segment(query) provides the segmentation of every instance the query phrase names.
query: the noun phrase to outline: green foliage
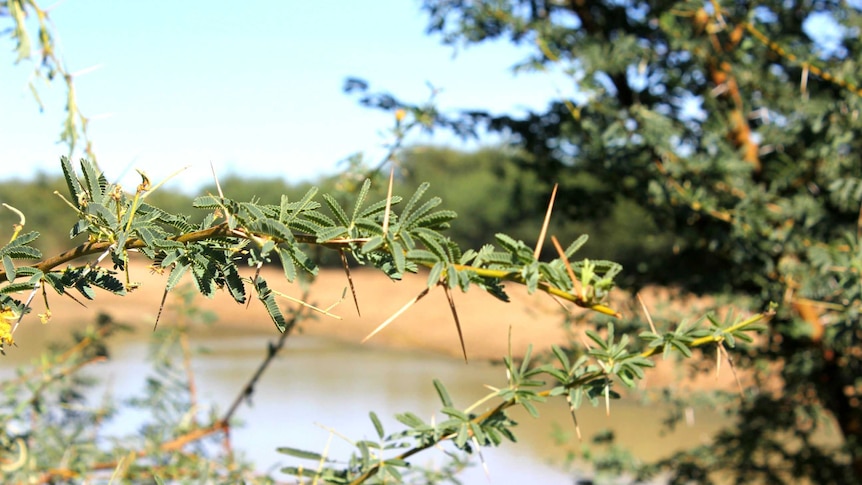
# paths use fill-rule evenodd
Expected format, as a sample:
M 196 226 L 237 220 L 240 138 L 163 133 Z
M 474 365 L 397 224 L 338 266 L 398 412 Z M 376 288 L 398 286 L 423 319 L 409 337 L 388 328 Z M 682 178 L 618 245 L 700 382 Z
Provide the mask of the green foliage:
M 320 210 L 324 207 L 314 200 L 318 190 L 312 187 L 295 203 L 283 195 L 278 205 L 239 201 L 211 194 L 194 199 L 194 207 L 214 211 L 195 227 L 185 217 L 171 214 L 143 202 L 151 190 L 145 178 L 133 198 L 107 182 L 93 164 L 82 160 L 82 180 L 64 157 L 62 165 L 69 192 L 69 204 L 79 215 L 71 234 L 89 234 L 84 253 L 109 256 L 120 269 L 126 266 L 129 250 L 138 250 L 170 273 L 169 291 L 183 273 L 190 270 L 198 290 L 209 298 L 217 288 L 227 288 L 236 301 L 243 304 L 247 293 L 235 266 L 240 255 L 250 266 L 270 262 L 273 255 L 278 255 L 288 280 L 292 282 L 298 268 L 313 275 L 318 269 L 303 245 L 319 245 L 350 253 L 360 263 L 374 265 L 396 280 L 406 271 L 416 272 L 421 265 L 429 268 L 451 287 L 460 286 L 465 292 L 472 282 L 501 293 L 500 280 L 523 281 L 531 292 L 540 289 L 565 295 L 573 287 L 564 265 L 571 264 L 584 287 L 593 289 L 578 303 L 587 306 L 597 305 L 605 298 L 621 268 L 613 262 L 568 261 L 583 244 L 583 240 L 566 251 L 567 261 L 538 262 L 524 243 L 502 234 L 496 236 L 504 251 L 496 251 L 490 246 L 465 253 L 442 232 L 457 215 L 451 210 L 435 210 L 442 200 L 437 197 L 421 202 L 429 184 L 421 184 L 399 212 L 390 209 L 400 206 L 400 196 L 365 205 L 371 182 L 365 181 L 349 213 L 328 193 L 322 196 L 330 216 Z M 66 269 L 62 279 L 48 269 L 86 254 L 78 254 L 34 265 L 30 286 L 34 290 L 42 277 L 60 293 L 70 286 L 93 284 L 119 292 L 123 290 L 109 274 L 96 270 L 96 264 Z M 265 282 L 257 277 L 251 282 L 281 331 L 283 323 Z M 4 251 L 25 251 L 34 236 L 18 236 Z M 430 287 L 439 281 L 429 280 Z
M 502 282 L 522 283 L 530 292 L 542 291 L 605 314 L 615 313 L 603 304 L 621 267 L 612 261 L 573 260 L 588 238 L 580 236 L 553 261 L 539 261 L 525 242 L 497 233 L 498 249 L 491 245 L 465 251 L 443 234 L 456 213 L 438 208 L 442 202 L 437 196 L 424 200 L 429 184 L 422 184 L 403 204 L 400 196 L 367 203 L 371 182 L 365 181 L 352 203 L 344 205 L 327 193 L 317 203 L 315 187 L 294 201 L 283 195 L 278 204 L 242 202 L 218 194 L 196 197 L 194 206 L 211 212 L 197 225 L 145 202 L 153 189 L 145 176 L 134 195 L 128 195 L 107 180 L 94 164 L 82 159 L 78 173 L 65 157 L 61 164 L 69 194 L 67 204 L 78 216 L 71 233 L 88 235 L 88 241 L 73 250 L 24 266 L 17 261 L 42 257 L 32 246 L 39 234 L 22 232 L 19 224 L 10 242 L 0 249 L 5 264 L 0 285 L 4 306 L 3 341 L 10 344 L 17 322 L 26 315 L 35 292 L 49 286 L 61 295 L 73 289 L 92 299 L 98 287 L 122 296 L 131 286 L 128 274 L 124 283 L 100 263 L 109 257 L 115 268 L 128 272 L 129 251 L 138 251 L 153 261 L 153 267 L 169 273 L 165 292 L 175 290 L 181 275 L 191 273 L 195 292 L 209 297 L 222 288 L 240 305 L 254 292 L 285 339 L 295 324 L 296 314 L 289 318 L 278 305 L 278 294 L 257 271 L 252 278 L 241 277 L 240 264 L 258 268 L 277 256 L 289 281 L 302 272 L 313 274 L 318 270 L 307 250 L 312 245 L 351 254 L 357 262 L 373 266 L 395 279 L 424 267 L 429 270 L 429 290 L 441 285 L 446 292 L 459 287 L 466 292 L 472 284 L 502 299 L 507 299 Z M 639 353 L 629 351 L 627 334 L 616 342 L 613 324 L 608 324 L 606 337 L 587 333 L 599 348 L 577 352 L 573 360 L 558 348 L 554 351 L 561 366 L 532 364 L 530 351 L 518 365 L 510 354 L 505 360 L 509 382 L 473 405 L 459 410 L 440 380 L 433 382 L 441 399 L 440 419 L 428 424 L 409 412 L 396 417 L 406 428 L 387 435 L 376 413 L 369 415 L 379 442 L 355 441 L 355 453 L 345 462 L 334 462 L 319 454 L 286 447 L 280 450 L 295 457 L 320 461 L 316 471 L 291 466 L 282 470 L 300 476 L 320 478 L 336 483 L 377 483 L 405 479 L 410 456 L 445 441 L 466 454 L 516 439 L 506 409 L 521 405 L 536 417 L 538 404 L 563 395 L 575 413 L 585 396 L 596 405 L 597 397 L 619 398 L 610 385 L 616 378 L 631 388 L 642 377 L 656 346 L 648 346 Z M 154 369 L 159 377 L 151 381 L 145 397 L 132 403 L 154 410 L 158 419 L 145 429 L 137 445 L 170 441 L 171 427 L 191 404 L 166 401 L 166 395 L 182 396 L 181 368 L 165 357 L 170 350 L 158 351 Z M 711 326 L 698 340 L 674 340 L 689 355 L 688 347 L 750 341 L 746 335 L 765 314 L 742 321 L 709 319 Z M 164 471 L 160 464 L 138 461 L 123 473 Z M 227 418 L 209 424 L 206 436 L 227 426 Z M 196 469 L 195 455 L 171 463 Z M 158 339 L 164 346 L 175 345 L 182 333 Z M 77 266 L 56 267 L 93 255 L 93 261 Z M 475 409 L 494 398 L 498 403 L 480 414 Z M 13 291 L 31 291 L 26 301 L 14 296 Z M 549 391 L 543 376 L 557 381 Z M 265 364 L 277 353 L 271 348 Z
M 860 10 L 855 4 L 759 2 L 756 7 L 739 2 L 559 2 L 524 0 L 477 2 L 424 0 L 430 30 L 448 44 L 460 46 L 506 39 L 527 49 L 516 70 L 539 72 L 550 69 L 568 74 L 578 89 L 573 97 L 552 102 L 546 109 L 519 117 L 470 111 L 448 117 L 435 112 L 435 126 L 470 134 L 486 129 L 507 134 L 544 190 L 559 182 L 558 206 L 583 208 L 596 217 L 609 217 L 614 199 L 637 205 L 664 235 L 658 249 L 669 249 L 657 263 L 638 264 L 639 283 L 672 281 L 689 291 L 734 293 L 748 297 L 752 308 L 764 308 L 769 301 L 781 302 L 758 353 L 737 355 L 736 369 L 781 388 L 737 405 L 738 422 L 716 437 L 711 447 L 728 451 L 703 461 L 694 458 L 682 468 L 663 461 L 676 480 L 711 481 L 717 474 L 743 481 L 773 482 L 807 479 L 817 483 L 858 482 L 862 474 L 862 409 L 859 398 L 860 338 L 859 167 L 862 96 L 858 80 Z M 702 337 L 679 328 L 668 333 L 644 334 L 656 350 L 682 349 Z M 422 108 L 386 94 L 368 94 L 367 84 L 355 82 L 368 106 L 409 111 Z M 844 439 L 839 449 L 813 443 L 811 435 L 826 425 L 825 415 L 836 421 Z M 807 22 L 826 19 L 834 44 L 822 44 Z M 812 456 L 838 456 L 821 467 L 810 466 Z M 721 349 L 740 343 L 732 332 L 724 335 Z M 802 442 L 776 438 L 791 433 Z
M 429 194 L 447 201 L 447 209 L 459 214 L 460 222 L 447 230 L 448 237 L 462 247 L 479 247 L 493 241 L 489 236 L 502 226 L 515 239 L 529 240 L 534 237 L 546 207 L 546 196 L 530 171 L 520 168 L 519 159 L 508 150 L 489 148 L 474 152 L 461 152 L 450 149 L 427 147 L 414 147 L 403 150 L 395 193 L 398 197 L 409 196 L 425 181 L 430 183 Z M 562 240 L 572 240 L 583 234 L 590 234 L 602 243 L 601 249 L 589 244 L 581 252 L 582 256 L 592 259 L 605 258 L 620 262 L 624 267 L 643 272 L 645 267 L 660 266 L 668 262 L 656 253 L 669 254 L 669 238 L 660 234 L 648 214 L 627 200 L 615 201 L 609 218 L 592 220 L 581 217 L 574 221 L 555 214 L 548 230 Z M 58 253 L 67 247 L 69 234 L 67 230 L 75 221 L 60 197 L 41 198 L 37 203 L 28 198 L 45 191 L 67 191 L 66 181 L 41 175 L 34 181 L 0 182 L 5 202 L 14 207 L 27 207 L 27 226 L 40 231 L 40 247 L 47 253 Z M 279 180 L 244 178 L 229 176 L 220 181 L 222 190 L 236 200 L 278 204 L 283 194 L 293 201 L 301 198 L 312 186 L 306 183 L 292 185 Z M 163 187 L 147 196 L 147 204 L 170 214 L 187 214 L 189 224 L 200 224 L 206 213 L 205 207 L 189 211 L 193 197 L 169 188 Z M 321 191 L 338 204 L 350 206 L 352 194 L 338 189 L 344 185 L 345 177 L 330 177 L 317 181 Z M 315 261 L 322 266 L 341 265 L 340 258 L 330 252 L 314 250 Z M 385 187 L 379 179 L 369 188 L 368 197 L 379 200 L 385 197 Z M 1 210 L 0 223 L 7 228 L 17 221 L 17 216 L 10 211 Z M 637 281 L 635 272 L 625 272 L 617 276 L 624 287 Z M 216 186 L 210 185 L 201 189 L 204 194 L 217 194 Z M 543 249 L 543 255 L 553 254 L 553 248 L 547 243 Z M 566 215 L 570 209 L 559 207 L 557 211 Z M 629 237 L 632 232 L 640 234 L 640 238 Z
M 0 474 L 4 483 L 26 483 L 34 481 L 71 483 L 114 480 L 141 482 L 155 479 L 181 482 L 256 483 L 272 483 L 269 479 L 254 473 L 248 463 L 236 460 L 231 450 L 220 450 L 221 439 L 213 432 L 225 426 L 214 412 L 201 412 L 193 390 L 187 342 L 189 328 L 206 323 L 207 315 L 188 305 L 194 292 L 181 292 L 183 303 L 177 307 L 176 324 L 153 334 L 149 357 L 151 369 L 140 395 L 118 402 L 105 395 L 102 399 L 94 398 L 94 387 L 100 381 L 85 373 L 94 364 L 111 359 L 110 342 L 116 333 L 130 329 L 104 315 L 82 332 L 76 332 L 70 345 L 48 347 L 35 363 L 2 383 L 0 450 L 3 459 Z M 138 431 L 125 429 L 117 435 L 107 434 L 105 425 L 128 416 L 130 412 L 143 420 Z M 180 446 L 188 436 L 199 436 L 193 447 Z
M 1 0 L 0 5 L 0 19 L 10 18 L 12 25 L 3 31 L 8 32 L 15 43 L 16 64 L 22 61 L 30 61 L 34 63 L 33 74 L 29 82 L 29 88 L 35 100 L 41 108 L 42 104 L 36 82 L 38 80 L 50 81 L 57 79 L 64 83 L 66 88 L 66 101 L 65 105 L 67 116 L 63 123 L 60 135 L 60 141 L 68 146 L 70 155 L 82 140 L 85 145 L 85 151 L 89 157 L 94 157 L 87 135 L 87 119 L 79 109 L 76 97 L 74 79 L 57 53 L 56 37 L 48 10 L 41 8 L 35 1 L 21 0 Z M 36 30 L 35 43 L 32 33 Z
M 514 239 L 530 240 L 535 237 L 547 207 L 549 190 L 532 169 L 532 156 L 526 152 L 506 147 L 491 147 L 469 152 L 429 146 L 416 146 L 403 149 L 398 158 L 396 193 L 414 190 L 424 182 L 430 182 L 432 194 L 442 198 L 450 209 L 458 213 L 462 222 L 451 228 L 448 236 L 461 246 L 477 247 L 490 242 L 487 236 L 503 226 Z M 585 195 L 571 204 L 557 204 L 548 231 L 562 240 L 572 240 L 585 233 L 602 242 L 601 248 L 592 245 L 585 247 L 581 254 L 590 259 L 611 259 L 632 270 L 620 275 L 622 285 L 628 286 L 642 282 L 637 276 L 650 268 L 667 267 L 673 239 L 657 227 L 651 213 L 625 197 L 604 197 L 596 192 L 602 184 L 587 174 L 561 174 L 564 186 L 580 188 Z M 337 187 L 340 179 L 322 180 L 323 186 Z M 547 241 L 542 251 L 546 255 L 555 253 L 553 247 Z M 375 195 L 384 197 L 384 186 L 376 189 Z M 596 216 L 599 209 L 606 214 Z
M 518 406 L 524 407 L 534 418 L 540 414 L 537 405 L 560 396 L 566 400 L 574 415 L 586 399 L 596 406 L 603 398 L 609 409 L 611 399 L 619 399 L 621 395 L 611 390 L 612 379 L 618 379 L 629 388 L 644 377 L 644 369 L 652 368 L 653 347 L 649 346 L 639 352 L 629 352 L 627 335 L 615 340 L 613 326 L 609 324 L 605 338 L 592 331 L 587 333 L 598 347 L 592 349 L 565 351 L 557 346 L 552 349 L 557 363 L 538 365 L 533 364 L 530 349 L 519 363 L 510 355 L 504 359 L 508 378 L 505 386 L 492 392 L 466 408 L 459 409 L 442 382 L 436 379 L 433 384 L 441 402 L 438 419 L 427 422 L 410 412 L 396 415 L 396 419 L 405 426 L 403 430 L 386 435 L 376 414 L 371 413 L 371 421 L 380 443 L 364 441 L 350 443 L 356 448 L 348 461 L 340 463 L 316 452 L 286 448 L 279 450 L 298 459 L 316 461 L 319 467 L 287 467 L 281 471 L 299 476 L 323 480 L 329 483 L 384 483 L 388 479 L 400 480 L 401 469 L 414 454 L 445 442 L 460 451 L 473 452 L 484 446 L 499 446 L 505 440 L 515 442 L 515 422 L 508 415 L 506 410 Z M 760 315 L 744 321 L 730 321 L 714 336 L 704 337 L 683 346 L 682 355 L 691 355 L 690 348 L 723 341 L 731 334 L 758 328 L 755 323 L 767 315 Z M 604 469 L 622 470 L 625 460 L 617 457 L 603 465 Z M 480 414 L 475 410 L 486 403 L 497 402 Z M 653 468 L 648 474 L 646 470 L 638 470 L 647 478 L 656 472 Z M 709 333 L 703 327 L 701 333 Z
M 77 221 L 76 215 L 69 211 L 62 199 L 53 195 L 54 191 L 66 192 L 66 185 L 62 178 L 39 173 L 33 181 L 28 181 L 12 179 L 0 182 L 0 193 L 2 193 L 2 202 L 13 208 L 26 208 L 26 226 L 40 234 L 40 247 L 46 253 L 57 253 L 67 248 L 69 241 L 68 229 Z M 18 214 L 5 207 L 0 210 L 0 227 L 9 228 L 21 222 Z
M 573 414 L 585 400 L 609 407 L 615 381 L 633 387 L 650 366 L 653 355 L 695 357 L 694 348 L 707 348 L 764 387 L 746 390 L 735 404 L 736 419 L 707 446 L 643 467 L 623 468 L 624 453 L 615 451 L 603 466 L 609 470 L 630 469 L 638 478 L 666 470 L 674 481 L 712 481 L 717 473 L 736 481 L 851 483 L 862 477 L 859 298 L 862 286 L 859 244 L 860 89 L 853 83 L 862 45 L 856 33 L 861 25 L 859 9 L 849 4 L 760 2 L 755 9 L 745 3 L 492 1 L 424 0 L 430 29 L 451 44 L 473 44 L 506 37 L 533 50 L 515 67 L 527 71 L 558 67 L 577 83 L 578 95 L 522 117 L 472 112 L 447 118 L 430 103 L 411 105 L 387 95 L 369 93 L 367 83 L 350 79 L 346 90 L 360 93 L 362 104 L 395 111 L 393 160 L 409 130 L 443 127 L 465 136 L 487 129 L 508 133 L 517 147 L 496 169 L 504 183 L 477 177 L 473 184 L 500 189 L 511 202 L 529 201 L 528 214 L 540 214 L 552 184 L 561 184 L 557 206 L 564 216 L 600 219 L 610 231 L 628 223 L 634 240 L 649 237 L 658 261 L 636 262 L 641 283 L 674 281 L 690 291 L 724 291 L 746 296 L 752 310 L 781 305 L 747 318 L 707 316 L 691 325 L 652 326 L 640 342 L 618 332 L 627 322 L 588 331 L 586 348 L 554 349 L 552 363 L 535 366 L 529 353 L 518 365 L 509 355 L 507 384 L 468 408 L 457 408 L 441 383 L 434 383 L 441 398 L 440 419 L 428 424 L 408 412 L 397 417 L 406 429 L 387 435 L 375 414 L 370 418 L 378 441 L 358 440 L 347 462 L 331 462 L 324 454 L 283 449 L 294 457 L 319 461 L 315 471 L 291 466 L 287 472 L 337 483 L 404 481 L 410 456 L 444 442 L 469 453 L 514 437 L 506 409 L 521 405 L 534 415 L 545 398 L 565 398 Z M 503 281 L 520 284 L 608 315 L 616 313 L 603 304 L 622 267 L 600 255 L 572 260 L 581 240 L 553 260 L 540 259 L 522 234 L 498 234 L 494 245 L 466 251 L 444 231 L 455 216 L 419 181 L 404 194 L 365 205 L 371 188 L 354 180 L 359 196 L 310 188 L 300 194 L 263 199 L 258 194 L 229 198 L 214 190 L 194 202 L 206 213 L 200 221 L 150 205 L 146 200 L 153 189 L 145 177 L 133 196 L 108 182 L 92 162 L 83 161 L 79 173 L 64 159 L 62 169 L 74 218 L 70 235 L 86 235 L 88 241 L 73 250 L 43 260 L 33 245 L 37 232 L 23 233 L 23 216 L 2 249 L 0 340 L 6 345 L 40 289 L 95 297 L 95 287 L 121 294 L 132 287 L 113 272 L 128 271 L 128 251 L 140 251 L 169 276 L 169 291 L 184 273 L 192 273 L 196 291 L 208 296 L 224 287 L 239 304 L 254 294 L 285 336 L 295 322 L 277 306 L 277 293 L 260 277 L 242 278 L 239 263 L 258 267 L 278 257 L 288 281 L 317 269 L 312 248 L 334 249 L 399 280 L 406 272 L 429 271 L 428 289 L 468 289 L 472 284 L 505 300 Z M 25 11 L 35 12 L 43 58 L 37 73 L 62 74 L 70 90 L 63 139 L 74 147 L 82 125 L 71 82 L 54 57 L 46 15 L 33 2 L 1 3 L 10 17 L 19 60 L 31 54 Z M 843 27 L 836 48 L 824 49 L 806 32 L 804 22 L 824 14 Z M 831 418 L 844 436 L 839 447 L 817 443 L 813 434 Z M 7 449 L 28 451 L 8 430 L 2 443 Z M 490 213 L 508 227 L 518 227 L 511 212 Z M 762 340 L 746 335 L 774 315 Z M 60 420 L 75 436 L 81 423 Z M 493 398 L 497 406 L 480 412 L 477 408 Z M 59 266 L 95 256 L 88 264 Z M 45 467 L 57 456 L 45 451 Z M 478 228 L 478 238 L 496 231 Z M 113 269 L 100 266 L 110 256 Z

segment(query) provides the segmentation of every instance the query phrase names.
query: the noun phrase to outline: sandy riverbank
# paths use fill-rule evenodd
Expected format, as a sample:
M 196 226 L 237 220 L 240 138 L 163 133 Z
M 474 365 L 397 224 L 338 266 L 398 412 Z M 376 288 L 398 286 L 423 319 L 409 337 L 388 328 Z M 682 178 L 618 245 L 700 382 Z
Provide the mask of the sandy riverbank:
M 512 350 L 515 355 L 523 355 L 531 342 L 535 351 L 548 350 L 552 344 L 564 345 L 569 341 L 561 323 L 563 311 L 559 304 L 545 294 L 528 295 L 521 285 L 511 285 L 507 288 L 512 302 L 504 303 L 476 288 L 466 294 L 457 290 L 453 293 L 469 358 L 473 360 L 499 359 L 507 353 L 510 326 Z M 34 337 L 36 333 L 54 333 L 63 328 L 90 321 L 102 311 L 115 319 L 146 331 L 152 328 L 159 308 L 167 275 L 153 274 L 144 263 L 130 265 L 130 280 L 140 283 L 140 287 L 123 298 L 99 291 L 95 301 L 85 301 L 86 308 L 68 298 L 48 294 L 53 316 L 49 325 L 41 326 L 35 314 L 45 311 L 40 298 L 35 299 L 33 314 L 29 315 L 15 336 L 19 346 L 29 346 L 46 339 Z M 340 319 L 324 316 L 303 322 L 300 329 L 303 333 L 357 343 L 425 289 L 425 275 L 408 275 L 402 282 L 394 282 L 375 270 L 359 269 L 352 273 L 361 312 L 358 316 L 349 292 L 332 310 Z M 366 344 L 399 348 L 418 349 L 460 357 L 461 351 L 453 318 L 444 292 L 438 288 L 419 301 Z M 212 300 L 197 295 L 195 303 L 218 314 L 218 321 L 210 331 L 230 333 L 278 334 L 260 302 L 254 299 L 249 306 L 236 304 L 226 292 L 220 291 Z M 342 269 L 323 270 L 311 286 L 307 301 L 326 308 L 339 301 L 349 285 Z M 303 294 L 298 284 L 287 284 L 279 267 L 272 267 L 261 270 L 272 288 L 297 299 Z M 665 370 L 650 373 L 650 382 L 655 385 L 674 381 L 675 373 L 667 365 Z M 648 305 L 658 305 L 667 292 L 655 291 L 647 294 Z M 161 325 L 172 325 L 173 314 L 169 311 L 162 316 Z M 614 300 L 625 307 L 629 297 L 621 292 Z M 281 307 L 297 305 L 283 298 Z M 720 379 L 720 385 L 728 385 L 730 375 Z M 717 383 L 711 378 L 702 384 L 713 386 Z M 578 308 L 574 312 L 587 312 Z

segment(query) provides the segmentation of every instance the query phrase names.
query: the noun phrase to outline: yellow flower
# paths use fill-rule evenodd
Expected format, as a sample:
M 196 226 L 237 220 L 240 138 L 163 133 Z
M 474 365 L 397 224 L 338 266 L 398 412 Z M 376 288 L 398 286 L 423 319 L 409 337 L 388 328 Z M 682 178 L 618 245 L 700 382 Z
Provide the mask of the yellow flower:
M 7 344 L 13 344 L 14 342 L 11 331 L 13 322 L 17 322 L 19 315 L 15 310 L 9 307 L 2 307 L 0 310 L 0 346 L 3 346 Z
M 42 324 L 46 324 L 51 319 L 52 315 L 50 309 L 47 309 L 45 313 L 42 313 L 38 314 L 39 317 Z

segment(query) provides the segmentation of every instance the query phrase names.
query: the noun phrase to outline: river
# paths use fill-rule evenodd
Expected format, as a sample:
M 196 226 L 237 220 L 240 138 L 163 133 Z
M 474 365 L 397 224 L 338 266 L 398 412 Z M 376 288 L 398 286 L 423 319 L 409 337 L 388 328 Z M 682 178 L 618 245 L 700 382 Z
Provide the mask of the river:
M 244 424 L 231 432 L 234 447 L 250 456 L 260 471 L 273 471 L 278 480 L 290 479 L 276 470 L 286 465 L 313 465 L 275 451 L 280 445 L 320 452 L 324 451 L 332 429 L 351 439 L 377 440 L 368 412 L 374 410 L 380 417 L 388 433 L 402 428 L 392 415 L 409 411 L 429 421 L 441 405 L 431 381 L 437 377 L 447 386 L 456 406 L 463 409 L 490 392 L 484 386 L 504 387 L 506 380 L 504 367 L 484 362 L 470 362 L 420 351 L 402 351 L 366 345 L 362 346 L 320 337 L 298 335 L 289 339 L 286 347 L 261 380 L 249 404 L 244 404 L 236 415 Z M 568 451 L 581 449 L 565 406 L 561 401 L 538 405 L 541 417 L 535 420 L 522 410 L 515 410 L 517 443 L 504 442 L 500 447 L 482 450 L 489 471 L 490 483 L 575 483 L 576 475 L 560 467 Z M 628 447 L 641 459 L 653 460 L 672 450 L 699 443 L 718 427 L 718 419 L 714 413 L 699 411 L 694 426 L 666 435 L 661 435 L 662 406 L 640 406 L 632 400 L 613 402 L 611 418 L 605 417 L 604 408 L 583 407 L 577 414 L 585 439 L 604 428 L 614 429 L 618 443 Z M 223 413 L 263 359 L 268 342 L 276 340 L 272 335 L 221 334 L 214 331 L 193 337 L 193 346 L 208 350 L 195 356 L 194 366 L 201 404 L 215 404 Z M 111 361 L 91 367 L 87 372 L 104 380 L 104 388 L 119 400 L 139 393 L 146 377 L 147 331 L 116 337 Z M 135 429 L 141 417 L 129 412 L 117 418 L 105 431 L 127 433 Z M 466 484 L 489 482 L 476 459 L 475 465 L 458 476 Z M 417 465 L 439 466 L 444 455 L 432 451 L 412 458 Z M 352 448 L 341 439 L 335 438 L 328 454 L 345 460 Z M 10 348 L 7 364 L 21 363 L 26 357 Z

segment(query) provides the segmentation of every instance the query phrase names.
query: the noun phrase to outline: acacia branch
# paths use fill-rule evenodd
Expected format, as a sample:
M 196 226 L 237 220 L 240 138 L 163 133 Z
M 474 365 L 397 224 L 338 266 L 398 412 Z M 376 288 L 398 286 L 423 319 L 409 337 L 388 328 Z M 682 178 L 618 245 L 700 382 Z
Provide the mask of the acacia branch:
M 251 396 L 257 383 L 265 371 L 283 348 L 289 335 L 298 322 L 304 318 L 303 311 L 307 308 L 303 306 L 296 310 L 292 317 L 288 322 L 275 345 L 269 344 L 267 350 L 266 356 L 252 376 L 240 391 L 235 399 L 222 418 L 221 422 L 228 423 L 231 419 L 243 401 Z M 301 298 L 305 300 L 307 293 Z
M 72 249 L 29 266 L 44 273 L 52 270 L 65 263 L 97 254 L 104 254 L 114 244 L 110 241 L 95 241 L 82 244 Z M 174 236 L 170 240 L 182 243 L 191 243 L 207 240 L 227 238 L 242 238 L 252 240 L 258 238 L 253 233 L 232 229 L 226 222 L 213 227 Z M 619 318 L 620 314 L 607 306 L 590 301 L 579 296 L 555 287 L 545 282 L 539 282 L 538 289 L 557 297 L 571 302 L 581 307 L 593 310 L 603 314 Z M 481 277 L 491 278 L 525 285 L 527 283 L 519 273 L 511 271 L 490 269 L 458 264 L 454 264 L 455 269 L 471 271 Z M 292 235 L 298 243 L 313 244 L 338 250 L 346 250 L 351 244 L 365 242 L 365 239 L 334 239 L 321 242 L 313 235 L 298 233 Z M 145 248 L 147 244 L 142 239 L 129 239 L 125 246 L 125 250 Z M 6 279 L 6 271 L 0 267 L 0 280 Z M 274 239 L 279 244 L 287 241 Z M 433 265 L 425 264 L 426 268 Z
M 721 343 L 724 339 L 723 335 L 742 330 L 760 321 L 770 319 L 775 313 L 773 309 L 768 311 L 756 314 L 723 330 L 719 336 L 711 335 L 696 339 L 691 342 L 690 347 L 700 347 L 712 343 Z M 514 399 L 510 399 L 500 403 L 495 407 L 473 418 L 469 421 L 480 426 L 486 421 L 510 408 L 520 403 Z M 410 449 L 396 456 L 393 460 L 404 460 L 420 452 L 435 446 L 445 441 L 453 439 L 457 434 L 451 433 Z M 608 375 L 600 371 L 585 374 L 565 387 L 581 387 L 597 379 L 607 379 Z M 352 481 L 349 485 L 360 485 L 379 472 L 380 464 L 376 464 Z M 652 357 L 659 352 L 659 347 L 653 347 L 641 352 L 640 356 L 646 358 Z M 536 393 L 538 397 L 545 398 L 551 397 L 551 389 Z M 474 435 L 470 429 L 470 436 Z
M 94 241 L 82 244 L 74 248 L 29 266 L 44 272 L 50 271 L 61 265 L 84 257 L 103 253 L 111 248 L 114 243 L 110 241 Z M 189 243 L 214 239 L 243 237 L 250 239 L 251 234 L 246 234 L 230 229 L 226 222 L 213 227 L 178 235 L 168 238 L 168 240 L 184 243 Z M 321 245 L 325 247 L 338 248 L 357 241 L 351 240 L 334 240 L 322 242 L 318 242 L 316 236 L 305 234 L 293 234 L 296 241 L 300 243 Z M 124 249 L 139 249 L 148 246 L 143 240 L 135 238 L 128 240 Z M 0 268 L 0 280 L 7 278 L 5 269 Z
M 171 452 L 179 450 L 185 446 L 220 432 L 229 433 L 230 429 L 230 422 L 243 400 L 247 399 L 252 394 L 257 383 L 274 359 L 283 348 L 291 331 L 304 316 L 303 309 L 298 309 L 294 314 L 276 344 L 268 347 L 266 356 L 248 382 L 244 385 L 231 405 L 221 418 L 206 427 L 195 429 L 162 444 L 157 449 L 161 452 Z M 72 479 L 80 476 L 80 472 L 69 469 L 50 469 L 43 474 L 39 481 L 41 483 L 48 483 L 54 478 Z M 99 462 L 88 467 L 92 471 L 116 469 L 119 465 L 120 461 Z M 135 460 L 146 457 L 152 453 L 146 450 L 132 451 Z

